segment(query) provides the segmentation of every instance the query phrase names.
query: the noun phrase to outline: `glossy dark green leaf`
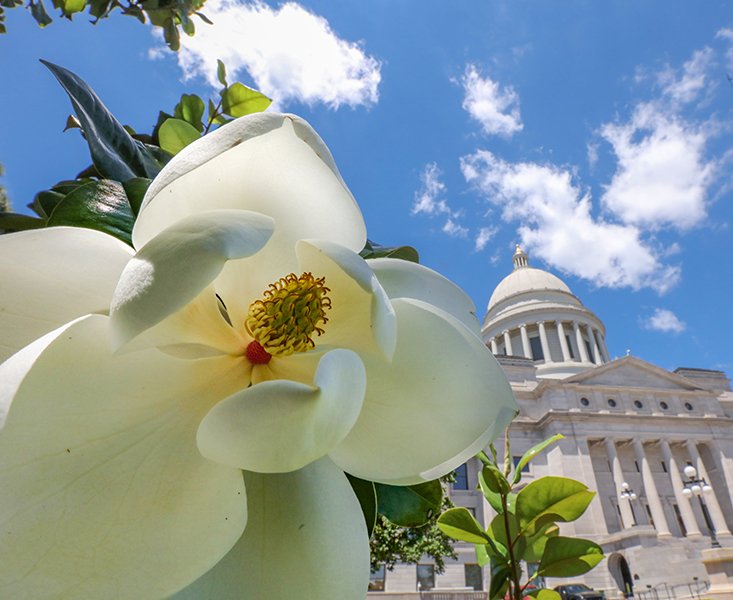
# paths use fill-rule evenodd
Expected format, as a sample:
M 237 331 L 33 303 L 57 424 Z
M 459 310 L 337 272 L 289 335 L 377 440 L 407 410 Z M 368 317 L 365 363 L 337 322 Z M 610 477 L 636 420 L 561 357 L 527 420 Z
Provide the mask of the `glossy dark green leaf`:
M 489 592 L 489 600 L 503 599 L 508 588 L 511 571 L 507 565 L 501 564 L 492 564 L 491 569 L 491 576 Z
M 486 544 L 491 541 L 489 537 L 475 518 L 465 507 L 456 507 L 446 511 L 438 518 L 437 523 L 440 530 L 451 538 L 462 541 L 475 544 Z
M 200 97 L 194 94 L 183 94 L 179 102 L 174 109 L 174 117 L 190 124 L 200 132 L 202 132 L 204 128 L 202 121 L 205 110 L 205 103 Z
M 594 542 L 585 539 L 564 537 L 559 536 L 550 538 L 547 542 L 543 556 L 537 571 L 538 575 L 550 577 L 575 577 L 585 573 L 597 565 L 604 557 L 602 548 Z
M 223 86 L 227 87 L 226 72 L 226 68 L 224 63 L 219 59 L 217 59 L 217 79 Z
M 82 186 L 67 195 L 57 206 L 49 218 L 47 226 L 58 226 L 63 225 L 90 228 L 107 233 L 132 246 L 131 233 L 134 222 L 134 217 L 123 186 L 116 181 L 103 180 L 92 182 Z
M 200 133 L 189 122 L 174 118 L 165 121 L 158 131 L 158 138 L 160 143 L 160 147 L 171 155 L 175 155 L 188 145 L 201 137 Z
M 112 8 L 112 0 L 91 0 L 89 13 L 98 20 L 107 16 Z
M 102 176 L 122 182 L 137 176 L 153 178 L 159 171 L 161 166 L 144 146 L 129 135 L 87 84 L 72 72 L 46 61 L 41 61 L 53 74 L 68 94 L 77 116 L 81 124 L 89 146 L 93 162 Z
M 203 21 L 209 25 L 213 25 L 214 23 L 204 14 L 200 12 L 194 12 L 193 14 L 197 16 Z
M 548 522 L 568 522 L 576 519 L 584 513 L 595 494 L 587 489 L 584 484 L 575 480 L 561 477 L 546 476 L 532 482 L 519 492 L 516 503 L 516 513 L 521 528 L 528 535 L 533 535 L 535 531 Z
M 64 194 L 51 190 L 45 190 L 40 192 L 35 196 L 31 207 L 39 216 L 48 218 L 61 200 L 66 196 Z
M 123 187 L 128 199 L 133 215 L 137 216 L 148 188 L 152 180 L 145 178 L 134 178 L 123 183 Z
M 48 14 L 42 1 L 43 0 L 37 0 L 36 2 L 32 1 L 29 5 L 31 13 L 33 17 L 41 28 L 45 27 L 52 22 L 51 18 Z
M 497 494 L 508 494 L 511 488 L 503 473 L 493 464 L 490 464 L 483 467 L 481 474 L 487 488 Z
M 513 483 L 516 484 L 521 480 L 521 473 L 523 468 L 538 454 L 551 444 L 565 437 L 561 434 L 556 434 L 533 447 L 524 454 L 514 468 L 515 469 Z
M 346 473 L 347 478 L 360 504 L 366 523 L 368 534 L 371 538 L 376 522 L 378 513 L 377 508 L 377 496 L 374 482 L 369 481 L 358 478 Z
M 45 219 L 39 218 L 17 213 L 4 212 L 0 212 L 0 232 L 21 231 L 31 229 L 43 228 L 46 224 Z
M 416 249 L 409 246 L 390 247 L 382 246 L 373 242 L 368 240 L 364 248 L 359 254 L 365 259 L 380 258 L 393 258 L 405 260 L 412 262 L 419 263 L 419 255 Z
M 272 100 L 256 90 L 250 88 L 238 82 L 235 82 L 221 92 L 222 100 L 222 109 L 224 113 L 233 117 L 239 117 L 266 110 L 270 105 Z
M 378 483 L 375 484 L 378 502 L 378 511 L 391 522 L 404 527 L 417 527 L 425 523 L 440 512 L 442 504 L 443 492 L 440 482 L 438 480 L 410 486 L 395 486 Z

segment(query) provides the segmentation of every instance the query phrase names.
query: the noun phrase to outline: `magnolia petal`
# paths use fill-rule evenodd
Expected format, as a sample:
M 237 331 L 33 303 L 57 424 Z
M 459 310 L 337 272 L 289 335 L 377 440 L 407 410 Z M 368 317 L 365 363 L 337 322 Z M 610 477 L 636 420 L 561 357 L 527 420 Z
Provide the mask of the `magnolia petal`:
M 480 325 L 476 315 L 476 307 L 470 297 L 459 287 L 439 273 L 422 265 L 408 261 L 388 258 L 379 258 L 366 261 L 374 271 L 377 277 L 390 299 L 403 298 L 413 298 L 433 305 L 456 317 L 473 332 L 480 336 Z
M 195 432 L 202 415 L 221 397 L 229 394 L 241 384 L 233 358 L 181 362 L 153 350 L 111 357 L 108 317 L 92 315 L 71 324 L 47 346 L 25 373 L 16 370 L 15 395 L 0 442 L 0 598 L 74 598 L 157 599 L 174 593 L 211 568 L 238 541 L 247 519 L 242 472 L 204 459 L 195 446 Z
M 360 357 L 349 350 L 333 350 L 323 356 L 316 371 L 313 385 L 281 380 L 263 382 L 235 394 L 219 403 L 206 415 L 199 428 L 197 438 L 199 449 L 204 456 L 214 461 L 251 471 L 270 473 L 293 471 L 321 458 L 342 441 L 358 418 L 366 387 L 366 375 Z
M 85 314 L 108 311 L 111 297 L 120 274 L 133 253 L 132 249 L 117 239 L 95 230 L 67 227 L 55 227 L 0 235 L 0 308 L 0 362 L 32 341 L 65 323 Z
M 368 536 L 359 504 L 344 474 L 327 457 L 294 472 L 282 474 L 262 474 L 245 472 L 249 506 L 249 520 L 244 535 L 230 553 L 210 571 L 169 600 L 240 600 L 244 599 L 299 600 L 364 600 L 369 578 L 369 553 Z
M 340 175 L 326 146 L 308 124 L 297 116 L 274 113 L 260 113 L 238 119 L 189 145 L 168 163 L 150 186 L 133 231 L 134 246 L 138 248 L 171 224 L 186 216 L 214 209 L 231 208 L 256 211 L 273 217 L 278 225 L 272 242 L 288 247 L 291 252 L 295 241 L 310 237 L 330 239 L 359 252 L 367 239 L 365 225 L 357 205 Z
M 237 210 L 217 210 L 198 214 L 179 221 L 161 233 L 143 247 L 127 265 L 123 272 L 113 297 L 111 311 L 114 343 L 118 348 L 142 332 L 155 325 L 193 300 L 221 271 L 226 261 L 252 255 L 260 250 L 267 242 L 273 230 L 273 219 L 261 214 Z M 213 316 L 218 317 L 218 309 Z
M 509 422 L 516 412 L 516 403 L 505 375 L 483 342 L 452 315 L 419 300 L 399 299 L 392 301 L 397 315 L 397 348 L 390 364 L 370 356 L 364 357 L 369 385 L 359 420 L 341 444 L 329 454 L 337 464 L 347 472 L 364 479 L 389 483 L 418 481 L 426 478 L 428 473 L 434 478 L 449 472 L 475 453 L 474 447 L 478 440 L 485 440 L 488 429 L 500 429 Z
M 389 359 L 394 352 L 396 341 L 396 324 L 394 311 L 388 298 L 372 270 L 364 259 L 347 248 L 327 241 L 302 240 L 296 246 L 301 268 L 317 277 L 324 277 L 326 286 L 330 289 L 331 308 L 327 313 L 328 322 L 323 326 L 324 334 L 313 339 L 319 345 L 353 349 L 361 354 L 376 353 Z

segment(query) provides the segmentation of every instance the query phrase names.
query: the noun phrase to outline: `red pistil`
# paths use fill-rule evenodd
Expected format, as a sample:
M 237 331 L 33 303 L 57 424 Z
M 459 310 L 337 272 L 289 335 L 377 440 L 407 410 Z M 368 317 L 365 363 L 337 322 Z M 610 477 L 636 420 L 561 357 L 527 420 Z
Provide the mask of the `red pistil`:
M 272 357 L 272 355 L 267 352 L 259 342 L 255 340 L 248 345 L 245 351 L 246 358 L 254 365 L 263 365 L 269 363 Z

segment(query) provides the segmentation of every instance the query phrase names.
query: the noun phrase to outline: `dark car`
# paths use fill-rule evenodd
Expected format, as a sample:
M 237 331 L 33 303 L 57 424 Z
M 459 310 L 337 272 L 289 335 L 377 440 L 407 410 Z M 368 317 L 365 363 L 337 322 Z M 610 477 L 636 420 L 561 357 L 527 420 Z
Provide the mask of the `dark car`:
M 555 587 L 554 590 L 560 594 L 563 600 L 605 600 L 605 594 L 601 591 L 597 591 L 583 584 L 571 584 L 569 585 L 563 585 Z

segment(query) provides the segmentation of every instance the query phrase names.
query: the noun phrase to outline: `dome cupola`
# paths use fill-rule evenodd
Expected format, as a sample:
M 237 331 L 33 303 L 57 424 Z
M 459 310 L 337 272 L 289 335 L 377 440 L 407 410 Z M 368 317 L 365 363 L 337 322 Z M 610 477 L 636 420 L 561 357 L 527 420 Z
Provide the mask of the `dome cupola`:
M 513 258 L 514 271 L 503 279 L 495 289 L 490 298 L 482 330 L 483 339 L 495 355 L 517 356 L 532 360 L 537 368 L 537 376 L 541 378 L 564 378 L 609 361 L 605 340 L 605 327 L 592 311 L 586 308 L 561 279 L 549 272 L 529 266 L 528 254 L 517 245 Z

